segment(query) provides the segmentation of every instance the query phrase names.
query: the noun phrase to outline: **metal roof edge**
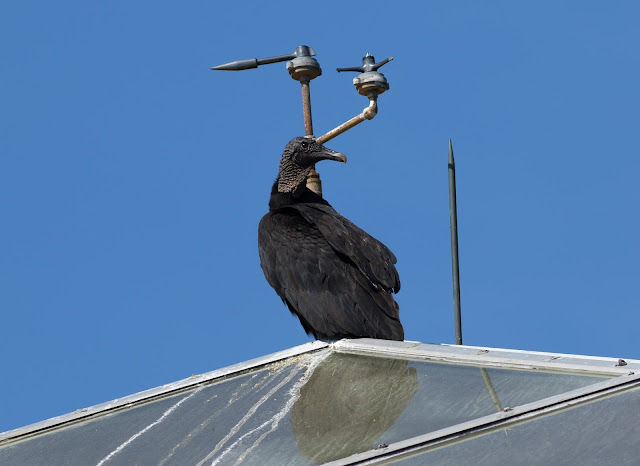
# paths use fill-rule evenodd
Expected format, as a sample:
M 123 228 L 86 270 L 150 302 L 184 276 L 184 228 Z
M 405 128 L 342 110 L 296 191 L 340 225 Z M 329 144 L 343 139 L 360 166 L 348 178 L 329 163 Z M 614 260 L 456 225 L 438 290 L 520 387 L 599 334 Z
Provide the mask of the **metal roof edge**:
M 640 361 L 631 359 L 622 360 L 617 358 L 586 356 L 557 353 L 552 353 L 471 346 L 443 344 L 432 344 L 409 341 L 396 341 L 369 339 L 344 339 L 332 343 L 331 347 L 337 351 L 384 355 L 384 356 L 416 359 L 439 362 L 470 364 L 520 369 L 571 372 L 586 374 L 617 376 L 623 375 L 633 372 L 640 372 Z
M 113 400 L 58 416 L 19 428 L 0 433 L 0 445 L 18 440 L 36 434 L 65 425 L 81 421 L 86 418 L 111 411 L 140 402 L 169 395 L 201 384 L 210 382 L 216 379 L 241 372 L 295 356 L 319 350 L 329 346 L 328 342 L 318 341 L 313 341 L 281 351 L 215 370 L 202 374 L 196 374 L 184 379 Z

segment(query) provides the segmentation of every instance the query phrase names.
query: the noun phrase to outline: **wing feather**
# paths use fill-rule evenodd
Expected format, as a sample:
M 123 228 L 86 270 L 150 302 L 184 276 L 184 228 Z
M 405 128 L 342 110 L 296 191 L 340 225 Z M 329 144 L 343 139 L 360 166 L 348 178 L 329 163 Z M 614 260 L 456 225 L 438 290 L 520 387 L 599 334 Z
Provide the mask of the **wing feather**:
M 334 250 L 348 257 L 369 280 L 374 285 L 383 287 L 386 291 L 397 293 L 400 289 L 400 279 L 394 264 L 397 262 L 395 255 L 382 243 L 358 227 L 353 223 L 338 213 L 330 205 L 314 204 L 296 204 L 288 207 L 298 211 L 311 224 L 316 226 Z

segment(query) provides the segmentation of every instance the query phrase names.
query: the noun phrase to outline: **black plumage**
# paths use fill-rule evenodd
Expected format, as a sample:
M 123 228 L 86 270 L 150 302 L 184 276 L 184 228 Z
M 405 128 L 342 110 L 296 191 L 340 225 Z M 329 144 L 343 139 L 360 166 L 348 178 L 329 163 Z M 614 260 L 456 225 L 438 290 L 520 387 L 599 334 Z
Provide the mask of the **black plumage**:
M 404 331 L 399 319 L 399 308 L 392 295 L 400 290 L 400 280 L 395 266 L 396 258 L 387 247 L 338 213 L 320 196 L 306 188 L 306 178 L 314 164 L 322 160 L 346 161 L 345 157 L 308 138 L 299 137 L 289 142 L 282 155 L 279 174 L 272 188 L 268 213 L 259 221 L 258 242 L 261 266 L 267 280 L 292 313 L 298 317 L 306 332 L 318 339 L 356 338 L 363 337 L 396 340 L 404 340 Z

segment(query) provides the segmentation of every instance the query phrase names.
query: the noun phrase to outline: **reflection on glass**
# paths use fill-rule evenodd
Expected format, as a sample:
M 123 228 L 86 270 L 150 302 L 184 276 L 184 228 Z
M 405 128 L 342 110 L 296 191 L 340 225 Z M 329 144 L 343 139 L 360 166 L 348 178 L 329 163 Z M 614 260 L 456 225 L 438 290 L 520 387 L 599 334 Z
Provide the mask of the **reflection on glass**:
M 516 425 L 508 429 L 508 436 L 501 430 L 400 460 L 394 463 L 402 466 L 430 464 L 464 466 L 477 466 L 502 464 L 518 466 L 545 465 L 639 465 L 638 457 L 640 433 L 638 418 L 640 411 L 640 390 L 636 389 Z
M 340 458 L 443 428 L 496 412 L 503 407 L 513 407 L 597 382 L 603 378 L 433 363 L 332 352 L 328 349 L 295 357 L 158 400 L 144 402 L 23 440 L 0 448 L 0 464 L 95 465 L 151 464 L 156 465 L 249 465 L 316 464 Z
M 408 367 L 408 360 L 389 359 L 341 354 L 332 354 L 316 369 L 301 389 L 300 396 L 294 404 L 291 416 L 291 422 L 297 445 L 305 457 L 314 462 L 320 464 L 372 449 L 376 441 L 391 427 L 402 413 L 418 389 L 416 368 Z

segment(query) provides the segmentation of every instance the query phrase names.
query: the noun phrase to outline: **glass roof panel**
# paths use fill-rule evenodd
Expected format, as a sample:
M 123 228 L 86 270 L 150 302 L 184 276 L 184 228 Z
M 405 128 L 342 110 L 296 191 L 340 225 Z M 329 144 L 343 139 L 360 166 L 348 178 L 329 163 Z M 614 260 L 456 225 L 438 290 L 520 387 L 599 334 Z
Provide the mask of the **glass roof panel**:
M 406 409 L 391 428 L 380 438 L 380 444 L 389 444 L 498 412 L 508 407 L 513 407 L 539 400 L 605 380 L 608 377 L 583 376 L 579 375 L 468 366 L 426 362 L 410 361 L 407 371 L 415 371 L 415 378 L 419 387 Z
M 46 464 L 50 465 L 97 464 L 172 464 L 240 464 L 247 465 L 318 464 L 338 459 L 375 448 L 379 444 L 396 442 L 523 404 L 599 382 L 605 377 L 487 368 L 333 352 L 329 349 L 286 359 L 237 376 L 205 385 L 154 401 L 139 402 L 131 406 L 25 439 L 0 449 L 0 464 Z
M 95 465 L 121 465 L 142 464 L 157 465 L 234 464 L 241 456 L 246 455 L 243 464 L 261 464 L 250 460 L 254 451 L 268 453 L 271 461 L 263 464 L 284 464 L 293 459 L 298 464 L 306 463 L 296 447 L 288 420 L 282 420 L 290 411 L 294 394 L 305 379 L 305 371 L 327 355 L 315 353 L 296 357 L 271 364 L 254 371 L 158 400 L 144 403 L 33 437 L 0 449 L 0 464 Z M 268 443 L 263 441 L 268 435 Z
M 530 466 L 535 465 L 638 465 L 638 440 L 640 436 L 640 424 L 638 418 L 640 403 L 640 389 L 635 389 L 565 410 L 464 441 L 420 454 L 392 463 L 403 466 L 433 464 L 462 466 L 466 465 L 477 466 L 502 464 Z

